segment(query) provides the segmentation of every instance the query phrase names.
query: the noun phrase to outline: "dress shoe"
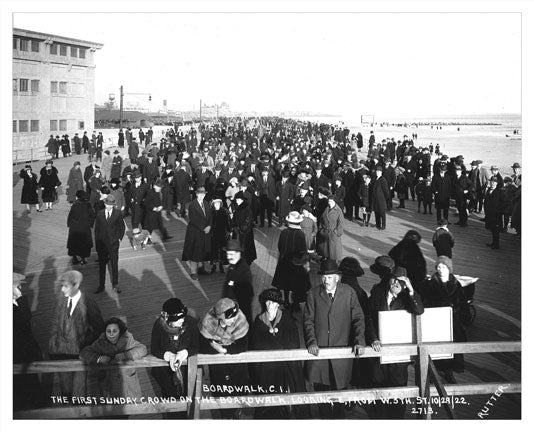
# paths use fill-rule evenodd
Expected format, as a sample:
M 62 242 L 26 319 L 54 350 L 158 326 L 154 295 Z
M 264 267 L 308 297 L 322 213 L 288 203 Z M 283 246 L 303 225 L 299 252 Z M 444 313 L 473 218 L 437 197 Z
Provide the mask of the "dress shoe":
M 113 286 L 113 290 L 118 293 L 120 293 L 123 291 L 118 287 L 120 286 L 117 285 Z
M 200 275 L 208 275 L 209 273 L 202 267 L 198 269 L 197 274 Z
M 105 289 L 101 287 L 98 287 L 96 291 L 94 293 L 96 294 L 101 293 L 105 291 Z

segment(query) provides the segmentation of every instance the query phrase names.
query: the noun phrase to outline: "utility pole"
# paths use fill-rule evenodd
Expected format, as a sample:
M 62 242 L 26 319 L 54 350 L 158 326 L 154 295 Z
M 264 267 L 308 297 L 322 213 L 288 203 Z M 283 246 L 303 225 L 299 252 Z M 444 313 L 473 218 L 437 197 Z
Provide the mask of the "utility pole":
M 120 89 L 120 127 L 122 130 L 123 114 L 123 87 L 121 84 Z

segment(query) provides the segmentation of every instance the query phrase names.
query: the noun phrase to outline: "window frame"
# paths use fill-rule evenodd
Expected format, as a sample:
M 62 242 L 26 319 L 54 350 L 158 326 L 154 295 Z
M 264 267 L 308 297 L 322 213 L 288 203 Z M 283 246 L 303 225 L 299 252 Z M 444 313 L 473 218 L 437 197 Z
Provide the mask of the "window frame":
M 78 56 L 78 47 L 74 46 L 70 46 L 70 56 L 74 58 L 77 58 Z
M 23 92 L 26 93 L 30 90 L 28 88 L 29 80 L 30 79 L 21 78 L 19 80 L 19 92 Z M 25 83 L 25 85 L 23 86 L 23 83 Z
M 29 39 L 24 38 L 20 38 L 19 49 L 19 51 L 29 52 Z
M 18 131 L 17 120 L 13 120 L 13 133 L 18 133 Z
M 19 123 L 18 126 L 19 133 L 27 133 L 29 130 L 29 124 L 28 120 L 19 120 L 18 123 Z M 25 125 L 25 129 L 27 130 L 21 130 L 24 129 L 20 126 L 23 125 Z
M 31 52 L 39 53 L 40 51 L 40 41 L 33 39 L 31 39 L 30 42 L 30 48 Z M 37 49 L 38 50 L 34 50 L 34 47 L 36 43 Z
M 32 93 L 39 93 L 40 91 L 40 80 L 31 80 L 30 83 L 30 88 Z M 38 88 L 34 89 L 34 86 L 35 82 L 37 87 Z
M 67 56 L 67 45 L 61 44 L 59 46 L 59 55 L 62 56 Z
M 78 121 L 78 130 L 84 130 L 85 121 L 81 120 L 83 121 Z
M 40 130 L 40 121 L 38 120 L 30 120 L 30 132 L 39 132 Z M 36 128 L 35 126 L 36 124 Z
M 51 133 L 52 131 L 57 132 L 58 130 L 58 120 L 50 120 L 50 129 Z
M 53 55 L 59 55 L 58 52 L 58 44 L 54 43 L 50 44 L 50 54 Z M 55 52 L 52 51 L 54 50 Z
M 60 81 L 58 87 L 58 93 L 63 95 L 67 95 L 68 94 L 67 85 L 68 83 L 64 81 Z M 63 90 L 65 91 L 62 91 Z
M 19 45 L 19 38 L 14 36 L 13 39 L 13 49 L 18 49 Z
M 78 58 L 82 59 L 86 59 L 86 48 L 79 48 L 78 53 Z
M 68 124 L 66 119 L 62 120 L 59 120 L 58 127 L 59 131 L 66 132 L 68 127 Z M 64 128 L 62 127 L 63 125 L 64 127 Z
M 59 86 L 58 81 L 51 81 L 50 84 L 50 93 L 55 95 L 59 93 Z M 55 92 L 54 89 L 54 83 L 55 85 Z

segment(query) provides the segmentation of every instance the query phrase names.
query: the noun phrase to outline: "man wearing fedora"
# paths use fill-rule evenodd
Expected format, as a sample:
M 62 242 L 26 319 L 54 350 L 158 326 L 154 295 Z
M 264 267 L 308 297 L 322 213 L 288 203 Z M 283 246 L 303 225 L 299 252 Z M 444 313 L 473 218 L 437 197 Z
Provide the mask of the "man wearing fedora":
M 478 213 L 482 211 L 483 207 L 484 195 L 485 190 L 491 176 L 488 170 L 482 166 L 483 160 L 473 160 L 471 163 L 471 170 L 468 177 L 471 182 L 473 183 L 475 191 L 474 195 L 476 196 L 472 199 L 469 206 L 469 211 L 474 213 Z
M 511 177 L 514 184 L 518 187 L 520 186 L 521 182 L 521 166 L 519 163 L 515 162 L 512 166 L 513 172 L 514 173 Z
M 381 345 L 378 335 L 379 324 L 378 319 L 380 311 L 387 311 L 404 310 L 417 316 L 424 312 L 424 306 L 419 294 L 415 292 L 409 279 L 405 267 L 391 267 L 392 262 L 380 256 L 370 268 L 373 272 L 381 275 L 381 282 L 372 288 L 370 297 L 371 321 L 371 328 L 365 330 L 372 342 L 371 347 L 379 353 Z M 408 363 L 380 364 L 378 357 L 372 364 L 371 378 L 373 387 L 399 387 L 407 385 L 408 375 Z M 405 407 L 404 403 L 392 404 L 377 402 L 375 414 L 376 418 L 399 419 L 404 418 Z
M 322 283 L 308 292 L 304 313 L 304 337 L 306 346 L 310 354 L 317 356 L 323 347 L 353 347 L 355 355 L 360 355 L 364 353 L 365 339 L 365 319 L 356 293 L 350 286 L 340 282 L 340 274 L 336 261 L 329 259 L 321 262 L 320 272 Z M 309 382 L 313 384 L 315 391 L 339 390 L 347 388 L 351 382 L 353 365 L 353 359 L 341 359 L 339 360 L 317 360 L 306 362 L 305 367 L 306 377 Z M 320 404 L 319 408 L 322 419 L 343 418 L 344 412 L 341 404 Z
M 254 293 L 252 282 L 252 277 L 249 265 L 242 257 L 243 250 L 240 244 L 239 240 L 230 239 L 227 243 L 225 248 L 229 265 L 223 289 L 223 297 L 231 298 L 236 300 L 248 321 L 251 326 L 253 321 L 251 304 Z
M 99 262 L 99 285 L 96 293 L 104 292 L 105 288 L 106 271 L 107 263 L 111 261 L 112 288 L 118 293 L 121 292 L 118 285 L 118 269 L 119 247 L 125 233 L 125 226 L 121 211 L 115 208 L 116 201 L 113 195 L 109 195 L 104 199 L 105 208 L 97 213 L 95 221 L 95 241 Z
M 376 178 L 371 186 L 372 194 L 372 198 L 371 200 L 373 209 L 375 213 L 376 228 L 383 231 L 386 227 L 386 211 L 388 208 L 390 189 L 387 180 L 382 176 L 383 170 L 382 166 L 376 166 Z

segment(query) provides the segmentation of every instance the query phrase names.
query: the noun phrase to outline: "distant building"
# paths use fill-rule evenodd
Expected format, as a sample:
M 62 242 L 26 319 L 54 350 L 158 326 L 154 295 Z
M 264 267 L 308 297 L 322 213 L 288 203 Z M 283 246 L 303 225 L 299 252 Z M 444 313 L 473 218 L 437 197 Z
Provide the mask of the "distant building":
M 94 54 L 96 50 L 102 48 L 103 44 L 15 28 L 13 32 L 13 141 L 14 159 L 19 160 L 39 159 L 44 156 L 45 146 L 50 135 L 60 135 L 68 134 L 71 139 L 77 131 L 81 137 L 86 129 L 90 133 L 94 127 L 94 85 L 95 73 Z

